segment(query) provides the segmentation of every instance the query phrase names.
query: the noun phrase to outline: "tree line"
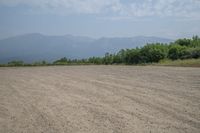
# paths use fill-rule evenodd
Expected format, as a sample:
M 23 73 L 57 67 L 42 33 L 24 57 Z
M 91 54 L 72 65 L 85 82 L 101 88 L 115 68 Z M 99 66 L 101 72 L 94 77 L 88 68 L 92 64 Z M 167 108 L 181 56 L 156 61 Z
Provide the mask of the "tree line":
M 139 48 L 139 47 L 131 49 L 122 49 L 118 52 L 113 54 L 109 53 L 106 53 L 104 57 L 91 57 L 87 59 L 86 59 L 76 60 L 78 59 L 72 60 L 68 59 L 65 57 L 58 60 L 53 63 L 54 64 L 103 64 L 107 64 L 105 65 L 112 64 L 139 64 L 152 63 L 156 63 L 164 59 L 170 59 L 172 60 L 183 59 L 200 58 L 200 39 L 197 35 L 191 38 L 193 39 L 189 39 L 183 38 L 185 39 L 179 39 L 169 44 L 159 43 L 155 43 L 147 44 L 144 46 Z
M 190 39 L 186 39 L 186 38 L 177 40 L 168 44 L 160 43 L 152 43 L 148 44 L 144 45 L 146 46 L 129 49 L 121 49 L 119 52 L 111 54 L 112 53 L 107 53 L 102 57 L 92 57 L 85 59 L 69 59 L 65 57 L 62 58 L 57 60 L 52 63 L 48 63 L 45 61 L 37 62 L 30 64 L 26 64 L 21 61 L 13 61 L 8 63 L 7 65 L 10 66 L 23 66 L 23 65 L 27 66 L 56 65 L 65 65 L 90 64 L 94 64 L 98 65 L 103 64 L 107 65 L 118 64 L 128 64 L 126 65 L 137 64 L 156 63 L 164 59 L 176 60 L 181 59 L 181 60 L 185 59 L 200 58 L 200 39 L 198 36 L 194 36 Z

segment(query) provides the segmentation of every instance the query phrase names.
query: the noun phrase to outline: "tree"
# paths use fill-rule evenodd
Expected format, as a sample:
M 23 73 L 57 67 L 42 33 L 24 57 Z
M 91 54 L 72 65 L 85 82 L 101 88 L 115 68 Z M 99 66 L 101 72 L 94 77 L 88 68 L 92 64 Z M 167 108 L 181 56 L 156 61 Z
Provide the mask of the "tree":
M 120 59 L 119 63 L 125 63 L 125 61 L 126 51 L 123 49 L 121 49 L 117 54 L 118 57 L 119 55 L 119 61 Z
M 200 47 L 196 47 L 198 48 L 189 48 L 185 50 L 184 55 L 182 55 L 181 59 L 185 59 L 194 58 L 200 58 Z
M 62 65 L 67 64 L 72 61 L 69 60 L 65 57 L 62 58 L 53 62 L 53 64 Z
M 117 54 L 115 55 L 114 53 L 113 58 L 113 62 L 111 63 L 118 64 L 122 63 L 122 61 L 120 57 L 121 56 Z
M 140 49 L 136 48 L 137 49 L 127 49 L 125 59 L 126 64 L 137 64 L 141 62 L 141 58 Z
M 89 63 L 95 64 L 99 65 L 97 64 L 102 64 L 104 62 L 101 60 L 104 60 L 100 57 L 90 57 L 88 60 Z
M 191 46 L 194 47 L 200 47 L 200 38 L 197 36 L 193 36 L 191 43 Z
M 167 50 L 167 46 L 163 44 L 158 43 L 156 44 L 148 44 L 143 47 L 143 49 L 142 47 L 140 52 L 141 54 L 141 61 L 145 63 L 159 62 L 160 60 L 165 58 L 167 54 L 168 48 Z
M 190 46 L 191 44 L 191 40 L 189 39 L 183 38 L 185 39 L 179 39 L 174 42 L 177 44 L 183 46 Z
M 113 62 L 113 58 L 112 54 L 110 54 L 107 52 L 104 57 L 103 59 L 103 63 L 107 65 L 110 64 L 114 63 Z
M 180 58 L 187 54 L 186 50 L 187 48 L 188 47 L 184 46 L 173 44 L 175 45 L 171 45 L 169 49 L 168 56 L 168 58 L 173 59 L 171 60 L 182 59 Z

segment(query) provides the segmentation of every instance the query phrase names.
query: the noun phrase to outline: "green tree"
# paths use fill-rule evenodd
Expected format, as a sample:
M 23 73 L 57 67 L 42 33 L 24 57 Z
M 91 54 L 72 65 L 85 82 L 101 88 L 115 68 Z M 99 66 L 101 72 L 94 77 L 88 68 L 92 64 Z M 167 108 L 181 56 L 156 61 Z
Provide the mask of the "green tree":
M 194 47 L 200 47 L 200 38 L 197 36 L 193 36 L 191 43 L 191 46 Z
M 148 44 L 143 47 L 143 49 L 142 47 L 140 52 L 141 54 L 141 61 L 145 63 L 154 62 L 158 62 L 162 59 L 164 59 L 167 55 L 168 48 L 167 45 L 162 44 L 158 43 L 156 44 Z
M 173 44 L 175 45 L 171 45 L 169 49 L 168 56 L 168 58 L 173 59 L 171 60 L 182 59 L 180 58 L 187 54 L 186 50 L 187 48 L 188 47 L 184 46 Z
M 107 65 L 110 64 L 114 63 L 113 62 L 113 58 L 112 54 L 106 53 L 103 59 L 103 63 Z
M 122 63 L 122 61 L 120 55 L 116 54 L 114 54 L 113 57 L 113 62 L 114 64 L 118 64 Z
M 69 60 L 65 57 L 62 58 L 53 62 L 53 64 L 60 65 L 68 64 L 68 63 L 72 61 L 70 60 Z
M 128 64 L 137 64 L 141 62 L 141 58 L 140 49 L 136 48 L 137 49 L 127 49 L 125 59 L 125 63 Z
M 177 44 L 183 46 L 190 46 L 191 44 L 191 39 L 187 39 L 185 38 L 183 39 L 179 39 L 174 42 Z
M 181 58 L 182 59 L 196 58 L 200 58 L 200 47 L 195 47 L 197 48 L 190 48 L 186 49 L 184 53 Z
M 119 63 L 125 63 L 126 50 L 122 49 L 117 53 L 117 55 L 119 58 Z

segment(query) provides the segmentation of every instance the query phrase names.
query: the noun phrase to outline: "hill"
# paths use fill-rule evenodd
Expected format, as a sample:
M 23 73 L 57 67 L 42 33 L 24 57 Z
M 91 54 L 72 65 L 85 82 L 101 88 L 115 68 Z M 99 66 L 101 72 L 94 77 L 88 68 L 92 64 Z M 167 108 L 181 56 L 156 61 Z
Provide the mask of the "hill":
M 153 43 L 157 42 L 164 43 L 168 43 L 172 41 L 172 40 L 164 38 L 154 37 L 139 36 L 133 37 L 123 37 L 105 38 L 94 39 L 89 37 L 79 36 L 68 35 L 60 36 L 48 36 L 36 33 L 21 35 L 0 40 L 0 63 L 6 63 L 13 60 L 22 60 L 29 63 L 41 60 L 45 60 L 50 62 L 54 60 L 62 57 L 75 58 L 85 58 L 93 56 L 103 56 L 107 51 L 112 53 L 116 52 L 121 49 L 132 48 L 143 46 L 147 43 Z

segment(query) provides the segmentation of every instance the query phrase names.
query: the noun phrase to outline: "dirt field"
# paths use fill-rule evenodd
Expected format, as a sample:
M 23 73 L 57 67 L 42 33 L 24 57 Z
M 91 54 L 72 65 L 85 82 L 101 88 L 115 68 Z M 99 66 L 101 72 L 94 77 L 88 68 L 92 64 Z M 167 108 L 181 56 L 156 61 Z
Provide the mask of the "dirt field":
M 88 133 L 180 133 L 200 133 L 200 68 L 163 67 L 139 66 L 56 66 L 52 67 L 36 67 L 0 68 L 0 133 Z

